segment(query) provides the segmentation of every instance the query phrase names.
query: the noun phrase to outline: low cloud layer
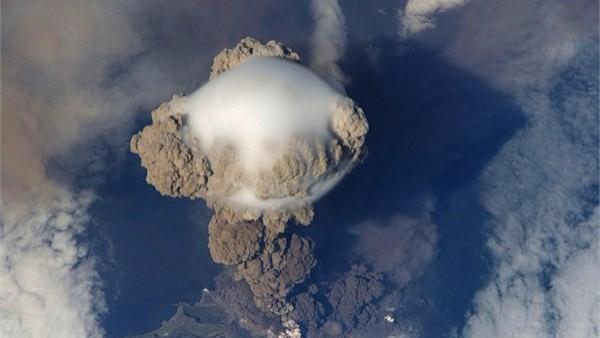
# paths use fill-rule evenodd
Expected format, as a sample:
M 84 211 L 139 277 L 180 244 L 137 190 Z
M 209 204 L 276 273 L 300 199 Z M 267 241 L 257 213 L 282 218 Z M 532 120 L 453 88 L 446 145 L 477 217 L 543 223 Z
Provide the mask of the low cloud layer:
M 0 335 L 7 337 L 40 337 L 51 336 L 74 337 L 103 337 L 103 330 L 98 324 L 98 315 L 106 309 L 99 287 L 100 281 L 95 269 L 95 261 L 84 246 L 79 244 L 77 237 L 83 233 L 88 220 L 87 208 L 93 199 L 92 195 L 85 192 L 74 194 L 57 187 L 47 200 L 34 199 L 25 204 L 17 205 L 8 203 L 3 206 L 3 216 L 1 232 L 0 257 L 2 264 L 0 270 Z
M 100 279 L 96 270 L 97 261 L 84 240 L 88 234 L 89 208 L 96 198 L 94 190 L 105 174 L 100 172 L 106 167 L 104 155 L 108 149 L 122 148 L 125 140 L 122 131 L 128 128 L 132 111 L 171 85 L 154 66 L 134 64 L 118 84 L 113 83 L 114 65 L 140 52 L 143 48 L 142 40 L 131 23 L 130 11 L 135 5 L 112 0 L 99 3 L 55 0 L 51 1 L 3 1 L 2 6 L 2 174 L 1 181 L 2 197 L 0 235 L 0 337 L 101 337 L 105 333 L 99 321 L 106 308 Z M 69 154 L 76 149 L 78 153 L 73 161 Z M 105 140 L 90 146 L 90 142 L 98 139 Z M 84 172 L 86 180 L 76 180 Z M 104 136 L 109 130 L 112 134 L 110 138 Z
M 477 337 L 485 332 L 493 337 L 507 337 L 518 333 L 532 337 L 596 336 L 600 329 L 600 322 L 596 315 L 600 297 L 594 285 L 600 282 L 598 253 L 600 249 L 598 238 L 600 230 L 597 213 L 592 206 L 597 203 L 598 166 L 597 162 L 598 130 L 590 126 L 597 125 L 598 80 L 588 71 L 597 58 L 597 50 L 585 47 L 565 66 L 558 68 L 547 88 L 530 96 L 524 106 L 530 118 L 530 125 L 509 142 L 485 172 L 482 181 L 484 190 L 483 201 L 493 217 L 494 232 L 487 245 L 495 260 L 496 270 L 490 284 L 477 293 L 474 312 L 469 318 L 464 333 L 465 337 Z M 573 86 L 569 79 L 576 79 L 585 86 Z M 565 123 L 565 118 L 576 123 Z M 566 288 L 568 281 L 574 284 Z
M 0 230 L 0 337 L 99 337 L 103 335 L 98 316 L 106 309 L 93 257 L 79 238 L 84 232 L 89 218 L 87 210 L 94 197 L 92 192 L 75 190 L 68 184 L 48 175 L 47 162 L 53 157 L 101 133 L 110 123 L 99 123 L 92 129 L 89 124 L 109 117 L 106 109 L 109 90 L 101 89 L 100 82 L 112 61 L 137 51 L 136 37 L 124 15 L 116 2 L 94 3 L 79 1 L 31 1 L 27 2 L 7 1 L 2 3 L 2 220 Z M 84 155 L 79 165 L 84 169 L 87 165 Z M 31 13 L 44 13 L 31 21 Z M 116 107 L 122 101 L 117 97 L 112 97 Z M 119 123 L 118 116 L 112 115 L 112 122 Z M 66 31 L 77 33 L 65 35 Z
M 576 1 L 568 4 L 552 1 L 493 1 L 485 3 L 474 2 L 465 8 L 458 30 L 448 45 L 446 55 L 458 65 L 480 76 L 511 97 L 519 106 L 528 119 L 527 125 L 505 144 L 499 154 L 486 168 L 481 178 L 482 201 L 492 218 L 488 247 L 494 260 L 495 269 L 487 285 L 477 293 L 463 333 L 463 337 L 507 337 L 515 335 L 533 337 L 597 337 L 600 330 L 597 314 L 600 298 L 594 285 L 600 282 L 598 253 L 600 249 L 597 239 L 600 227 L 596 210 L 598 177 L 598 95 L 597 10 L 590 10 L 588 1 Z M 515 16 L 515 11 L 529 14 Z

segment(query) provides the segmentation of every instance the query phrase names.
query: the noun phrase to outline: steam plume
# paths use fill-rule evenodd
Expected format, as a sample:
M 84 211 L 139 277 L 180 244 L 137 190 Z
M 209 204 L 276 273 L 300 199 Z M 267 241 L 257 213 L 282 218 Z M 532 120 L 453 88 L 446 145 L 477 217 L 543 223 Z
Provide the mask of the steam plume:
M 337 0 L 312 0 L 311 5 L 312 13 L 316 26 L 311 39 L 312 50 L 310 65 L 315 71 L 330 80 L 339 88 L 343 88 L 343 85 L 348 82 L 348 78 L 339 67 L 337 63 L 345 53 L 346 45 L 345 17 Z

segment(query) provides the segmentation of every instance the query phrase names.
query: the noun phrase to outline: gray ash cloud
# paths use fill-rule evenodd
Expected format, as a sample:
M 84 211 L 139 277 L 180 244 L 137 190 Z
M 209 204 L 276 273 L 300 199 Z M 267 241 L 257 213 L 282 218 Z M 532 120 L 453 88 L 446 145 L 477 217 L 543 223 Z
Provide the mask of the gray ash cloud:
M 294 337 L 302 333 L 308 337 L 325 337 L 354 330 L 377 321 L 376 301 L 384 294 L 380 275 L 368 271 L 364 266 L 354 267 L 333 281 L 307 285 L 316 262 L 313 240 L 290 231 L 288 223 L 310 224 L 314 215 L 312 203 L 330 189 L 355 165 L 361 161 L 366 153 L 364 142 L 368 127 L 364 112 L 353 101 L 306 70 L 289 66 L 300 62 L 299 55 L 279 42 L 271 41 L 265 44 L 251 38 L 244 38 L 234 49 L 225 49 L 214 58 L 209 82 L 227 83 L 225 77 L 243 67 L 253 67 L 266 72 L 263 76 L 283 79 L 282 85 L 299 86 L 294 93 L 309 99 L 314 95 L 315 106 L 297 119 L 295 108 L 285 104 L 294 101 L 275 89 L 274 103 L 293 112 L 281 111 L 289 121 L 257 126 L 244 115 L 232 115 L 253 126 L 250 132 L 267 133 L 256 144 L 270 150 L 264 153 L 272 159 L 256 158 L 254 147 L 249 150 L 226 131 L 211 139 L 197 130 L 212 133 L 212 129 L 197 128 L 190 120 L 196 118 L 194 110 L 212 108 L 210 98 L 196 103 L 198 93 L 189 97 L 177 95 L 152 112 L 152 123 L 131 138 L 131 151 L 140 157 L 142 166 L 147 170 L 146 180 L 163 195 L 205 200 L 214 213 L 209 225 L 209 249 L 214 261 L 226 265 L 228 271 L 218 278 L 216 289 L 210 293 L 210 298 L 228 318 L 253 336 Z M 167 332 L 171 321 L 186 323 L 190 316 L 181 305 L 174 318 L 156 332 Z M 259 59 L 274 59 L 287 60 L 285 65 L 277 62 L 247 66 Z M 236 89 L 234 80 L 231 90 L 233 97 L 247 95 L 243 89 Z M 287 73 L 299 76 L 298 83 L 285 83 Z M 283 128 L 283 141 L 273 147 L 271 136 L 279 137 Z M 205 121 L 218 129 L 218 122 L 205 117 Z M 313 85 L 326 91 L 314 93 Z M 297 122 L 311 118 L 316 120 L 305 122 Z M 243 75 L 235 75 L 243 82 Z

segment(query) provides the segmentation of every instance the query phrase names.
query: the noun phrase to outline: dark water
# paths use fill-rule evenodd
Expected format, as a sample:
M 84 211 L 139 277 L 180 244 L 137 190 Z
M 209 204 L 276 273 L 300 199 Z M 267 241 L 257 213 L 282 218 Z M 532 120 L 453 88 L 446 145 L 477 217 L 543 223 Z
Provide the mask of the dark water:
M 106 259 L 103 270 L 109 309 L 103 323 L 109 337 L 118 337 L 146 332 L 157 328 L 161 322 L 171 316 L 175 310 L 174 304 L 178 302 L 193 302 L 198 299 L 203 288 L 210 287 L 219 268 L 210 259 L 207 247 L 207 222 L 209 213 L 202 202 L 163 197 L 145 182 L 145 171 L 139 165 L 137 156 L 128 155 L 123 166 L 98 193 L 102 198 L 92 209 L 94 224 L 108 243 L 105 252 Z
M 477 180 L 482 170 L 504 144 L 526 122 L 522 112 L 505 96 L 492 89 L 480 80 L 450 65 L 430 51 L 415 45 L 402 44 L 387 38 L 373 40 L 366 45 L 351 46 L 343 66 L 353 80 L 347 91 L 365 110 L 371 127 L 367 140 L 370 156 L 325 198 L 317 203 L 315 222 L 306 231 L 318 241 L 317 254 L 321 264 L 316 274 L 326 275 L 330 270 L 361 260 L 349 253 L 355 239 L 343 230 L 360 222 L 373 221 L 385 224 L 396 214 L 420 215 L 427 199 L 433 196 L 436 202 L 434 217 L 440 238 L 437 255 L 428 270 L 406 298 L 421 298 L 424 304 L 417 310 L 420 322 L 428 323 L 423 330 L 424 337 L 439 337 L 449 334 L 453 327 L 461 327 L 474 293 L 487 278 L 490 262 L 485 250 L 486 230 L 483 226 L 488 216 L 478 202 Z M 375 62 L 368 54 L 377 51 Z

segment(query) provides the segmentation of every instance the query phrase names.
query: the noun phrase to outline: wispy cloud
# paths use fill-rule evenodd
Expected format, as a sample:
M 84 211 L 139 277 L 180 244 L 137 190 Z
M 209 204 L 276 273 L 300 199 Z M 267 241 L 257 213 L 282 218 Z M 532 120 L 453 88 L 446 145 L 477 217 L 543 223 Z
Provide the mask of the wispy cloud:
M 422 215 L 416 216 L 396 215 L 388 223 L 384 224 L 369 222 L 357 225 L 350 229 L 350 232 L 357 236 L 358 240 L 354 250 L 356 254 L 372 266 L 376 271 L 384 273 L 401 288 L 405 287 L 408 283 L 417 278 L 423 273 L 434 256 L 437 250 L 438 237 L 436 224 L 432 221 L 433 203 L 429 203 Z
M 583 39 L 597 37 L 597 24 L 598 20 L 597 3 L 594 10 L 588 0 L 578 0 L 569 2 L 534 0 L 492 0 L 490 1 L 473 1 L 463 8 L 451 34 L 441 34 L 445 48 L 444 54 L 455 64 L 482 77 L 501 90 L 512 94 L 535 87 L 545 86 L 556 69 L 570 60 L 578 50 L 578 43 Z
M 451 9 L 462 6 L 469 2 L 469 0 L 409 0 L 406 4 L 404 9 L 398 12 L 399 23 L 400 25 L 399 32 L 400 36 L 405 38 L 413 34 L 415 34 L 428 29 L 432 29 L 436 27 L 436 21 L 435 16 Z

